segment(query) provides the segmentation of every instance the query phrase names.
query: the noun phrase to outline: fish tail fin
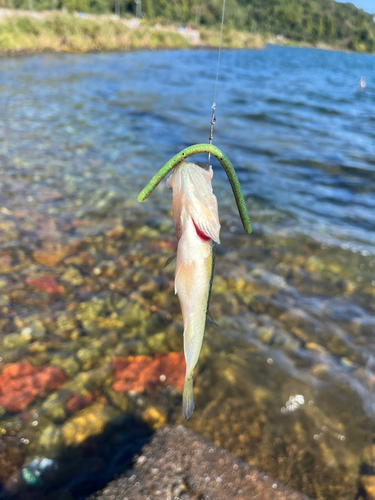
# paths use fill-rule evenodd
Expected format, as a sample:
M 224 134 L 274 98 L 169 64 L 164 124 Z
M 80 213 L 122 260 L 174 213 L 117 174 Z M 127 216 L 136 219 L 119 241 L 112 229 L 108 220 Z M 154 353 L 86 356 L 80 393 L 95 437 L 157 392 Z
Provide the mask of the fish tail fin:
M 193 376 L 190 376 L 185 379 L 183 391 L 183 415 L 185 420 L 189 419 L 193 412 L 195 407 L 193 393 Z

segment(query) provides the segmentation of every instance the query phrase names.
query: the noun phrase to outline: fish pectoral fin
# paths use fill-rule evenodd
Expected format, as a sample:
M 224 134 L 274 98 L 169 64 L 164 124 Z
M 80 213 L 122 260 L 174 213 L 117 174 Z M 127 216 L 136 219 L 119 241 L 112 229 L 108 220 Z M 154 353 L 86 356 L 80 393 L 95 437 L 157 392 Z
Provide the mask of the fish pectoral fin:
M 217 212 L 217 208 L 214 209 L 211 207 L 206 206 L 203 202 L 198 199 L 191 200 L 187 198 L 185 203 L 187 211 L 191 217 L 196 227 L 208 237 L 220 245 L 220 240 L 219 236 L 220 230 L 220 224 Z
M 176 259 L 177 255 L 178 254 L 174 254 L 168 258 L 165 263 L 163 267 L 164 270 L 170 263 L 171 263 Z
M 219 326 L 212 318 L 209 312 L 207 312 L 207 319 L 210 323 L 219 328 Z

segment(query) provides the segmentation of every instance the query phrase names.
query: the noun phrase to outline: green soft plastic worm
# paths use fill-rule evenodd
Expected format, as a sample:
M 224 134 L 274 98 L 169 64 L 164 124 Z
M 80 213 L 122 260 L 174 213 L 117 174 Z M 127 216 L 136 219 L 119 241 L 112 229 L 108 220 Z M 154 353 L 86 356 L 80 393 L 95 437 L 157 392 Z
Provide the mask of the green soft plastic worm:
M 189 157 L 196 154 L 203 153 L 207 153 L 211 154 L 220 162 L 224 169 L 230 182 L 245 232 L 249 234 L 252 232 L 251 222 L 247 211 L 245 202 L 237 175 L 228 157 L 217 147 L 209 144 L 197 144 L 186 148 L 177 154 L 162 167 L 159 171 L 149 182 L 141 192 L 138 197 L 138 202 L 143 202 L 151 193 L 160 182 L 180 163 Z

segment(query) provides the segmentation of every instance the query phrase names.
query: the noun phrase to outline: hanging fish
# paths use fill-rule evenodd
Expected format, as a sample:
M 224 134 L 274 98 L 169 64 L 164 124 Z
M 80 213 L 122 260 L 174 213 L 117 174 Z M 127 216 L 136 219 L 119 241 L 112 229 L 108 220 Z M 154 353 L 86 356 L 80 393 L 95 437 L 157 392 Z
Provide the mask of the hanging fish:
M 213 176 L 212 167 L 186 162 L 187 157 L 200 153 L 208 153 L 216 158 L 223 167 L 229 179 L 245 231 L 250 234 L 252 230 L 245 202 L 237 176 L 229 159 L 220 149 L 210 144 L 197 144 L 184 149 L 167 162 L 154 176 L 137 197 L 139 202 L 144 201 L 161 181 L 172 171 L 172 175 L 167 180 L 167 186 L 173 190 L 173 216 L 178 243 L 175 278 L 175 291 L 178 295 L 182 310 L 184 326 L 184 349 L 187 368 L 183 392 L 183 414 L 185 419 L 189 418 L 194 410 L 193 387 L 194 370 L 197 364 L 203 341 L 206 319 L 211 319 L 207 312 L 212 282 L 215 256 L 215 245 L 220 243 L 219 237 L 220 227 L 216 197 L 212 191 L 211 180 Z M 169 258 L 166 265 L 173 259 Z
M 178 295 L 182 311 L 184 327 L 184 349 L 186 364 L 186 373 L 183 394 L 183 414 L 185 419 L 189 418 L 194 410 L 193 387 L 193 381 L 194 371 L 197 364 L 202 345 L 208 309 L 209 300 L 213 276 L 216 243 L 220 243 L 219 235 L 220 229 L 217 202 L 216 198 L 212 191 L 211 180 L 213 176 L 212 167 L 202 166 L 193 163 L 183 162 L 176 167 L 171 176 L 167 180 L 167 187 L 173 190 L 173 200 L 172 204 L 173 216 L 178 243 L 175 276 L 175 291 Z

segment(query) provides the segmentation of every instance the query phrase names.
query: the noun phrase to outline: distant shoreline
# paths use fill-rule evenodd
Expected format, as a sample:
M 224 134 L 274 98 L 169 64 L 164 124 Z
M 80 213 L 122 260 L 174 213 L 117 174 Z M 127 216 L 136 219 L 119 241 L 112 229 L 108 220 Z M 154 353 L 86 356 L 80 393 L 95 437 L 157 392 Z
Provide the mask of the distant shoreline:
M 137 50 L 212 49 L 219 47 L 220 30 L 197 29 L 172 25 L 151 25 L 134 18 L 122 18 L 112 15 L 70 14 L 59 11 L 45 11 L 39 12 L 5 9 L 0 9 L 0 57 L 15 56 L 25 56 L 48 53 L 76 53 L 125 52 Z M 354 52 L 343 47 L 327 45 L 322 43 L 314 44 L 287 39 L 281 36 L 267 38 L 258 33 L 244 33 L 233 29 L 224 31 L 223 42 L 223 49 L 264 49 L 267 45 L 286 46 L 300 48 L 311 48 L 344 52 Z
M 134 18 L 127 19 L 112 15 L 71 14 L 55 11 L 34 12 L 5 9 L 0 9 L 0 56 L 31 55 L 42 53 L 84 53 L 107 52 L 123 52 L 140 49 L 170 49 L 213 48 L 218 47 L 220 34 L 218 30 L 198 29 L 186 27 L 179 27 L 172 25 L 151 25 Z M 229 30 L 224 33 L 223 48 L 248 48 L 259 49 L 265 47 L 265 39 L 260 35 Z

